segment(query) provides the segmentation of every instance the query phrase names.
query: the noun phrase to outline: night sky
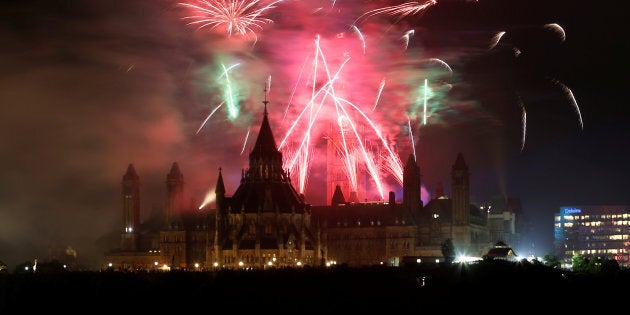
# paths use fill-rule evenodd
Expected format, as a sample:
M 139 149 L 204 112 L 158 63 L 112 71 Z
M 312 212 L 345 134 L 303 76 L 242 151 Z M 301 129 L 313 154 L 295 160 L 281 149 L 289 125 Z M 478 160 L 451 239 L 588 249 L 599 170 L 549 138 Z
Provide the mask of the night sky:
M 361 15 L 402 1 L 281 1 L 262 15 L 272 21 L 244 35 L 187 24 L 192 11 L 174 1 L 157 0 L 143 1 L 5 1 L 0 3 L 0 163 L 0 260 L 11 265 L 46 256 L 50 247 L 73 247 L 84 262 L 97 268 L 102 251 L 97 240 L 120 229 L 122 222 L 121 177 L 132 162 L 141 180 L 141 215 L 145 219 L 161 208 L 165 198 L 165 180 L 172 163 L 177 161 L 184 176 L 187 195 L 194 204 L 202 204 L 207 193 L 214 191 L 218 169 L 222 168 L 228 194 L 236 189 L 261 121 L 265 86 L 269 86 L 269 115 L 278 145 L 308 100 L 312 86 L 321 87 L 326 81 L 307 82 L 314 74 L 304 71 L 314 54 L 314 41 L 318 36 L 330 67 L 336 71 L 346 56 L 350 58 L 334 88 L 343 96 L 368 112 L 404 161 L 415 148 L 425 191 L 432 195 L 440 181 L 449 195 L 450 171 L 458 152 L 462 153 L 470 169 L 471 202 L 479 204 L 501 194 L 521 199 L 524 215 L 534 223 L 534 246 L 540 256 L 552 250 L 553 215 L 562 205 L 630 205 L 629 127 L 624 74 L 628 71 L 626 38 L 628 14 L 609 1 L 586 3 L 571 1 L 444 0 L 412 15 Z M 308 203 L 324 203 L 317 157 L 317 150 L 305 192 Z M 228 73 L 238 110 L 230 113 L 224 105 L 202 124 L 224 99 L 226 78 L 220 74 L 221 66 L 236 65 Z M 423 126 L 417 100 L 425 77 L 430 79 L 431 91 L 427 124 Z M 335 112 L 324 109 L 318 129 L 337 119 Z M 385 187 L 401 196 L 401 189 L 392 181 Z M 313 143 L 321 143 L 322 132 L 313 129 Z M 522 108 L 526 113 L 526 132 L 523 144 Z M 350 26 L 356 22 L 365 42 Z M 381 82 L 385 82 L 381 97 L 376 101 Z M 492 41 L 499 32 L 505 32 L 498 42 Z M 449 71 L 435 59 L 448 63 Z

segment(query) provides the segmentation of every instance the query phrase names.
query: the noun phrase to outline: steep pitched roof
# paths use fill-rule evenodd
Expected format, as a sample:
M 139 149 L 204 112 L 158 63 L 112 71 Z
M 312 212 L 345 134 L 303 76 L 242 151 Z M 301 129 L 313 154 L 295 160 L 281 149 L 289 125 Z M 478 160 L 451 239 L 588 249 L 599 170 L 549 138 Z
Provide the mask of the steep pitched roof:
M 345 200 L 343 193 L 340 186 L 338 185 L 337 185 L 333 194 L 331 201 L 331 205 L 335 206 L 336 205 L 344 204 L 346 203 Z
M 123 177 L 124 180 L 138 180 L 139 178 L 133 165 L 134 164 L 129 164 L 128 168 L 126 172 Z
M 167 176 L 168 179 L 175 180 L 183 180 L 183 175 L 178 166 L 177 162 L 173 162 L 172 166 L 168 175 Z
M 215 190 L 215 193 L 218 195 L 224 194 L 226 192 L 224 182 L 222 176 L 222 171 L 220 167 L 219 169 L 219 173 Z
M 290 212 L 303 212 L 306 206 L 302 198 L 291 184 L 289 175 L 282 168 L 282 153 L 277 149 L 269 122 L 265 101 L 265 109 L 259 133 L 253 150 L 250 154 L 249 163 L 249 169 L 244 173 L 239 186 L 233 196 L 227 199 L 227 206 L 236 212 L 244 211 L 249 212 L 267 211 Z
M 453 166 L 453 169 L 467 170 L 468 168 L 464 159 L 462 152 L 458 153 L 456 160 Z
M 408 158 L 404 167 L 405 169 L 412 170 L 417 170 L 419 173 L 419 167 L 416 162 L 415 156 L 412 154 L 410 154 Z
M 257 139 L 254 147 L 249 156 L 274 156 L 279 154 L 276 145 L 274 137 L 268 119 L 267 109 L 265 104 L 265 106 L 263 118 Z

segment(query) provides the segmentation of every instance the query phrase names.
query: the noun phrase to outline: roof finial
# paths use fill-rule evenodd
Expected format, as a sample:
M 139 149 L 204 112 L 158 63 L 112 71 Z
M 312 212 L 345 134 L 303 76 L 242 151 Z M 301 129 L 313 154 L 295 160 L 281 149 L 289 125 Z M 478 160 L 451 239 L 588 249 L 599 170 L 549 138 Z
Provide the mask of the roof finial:
M 264 102 L 263 100 L 264 108 L 264 113 L 266 116 L 267 112 L 267 104 L 269 103 L 267 99 L 270 88 L 270 84 L 271 78 L 269 75 L 269 77 L 266 83 L 265 82 L 264 95 Z

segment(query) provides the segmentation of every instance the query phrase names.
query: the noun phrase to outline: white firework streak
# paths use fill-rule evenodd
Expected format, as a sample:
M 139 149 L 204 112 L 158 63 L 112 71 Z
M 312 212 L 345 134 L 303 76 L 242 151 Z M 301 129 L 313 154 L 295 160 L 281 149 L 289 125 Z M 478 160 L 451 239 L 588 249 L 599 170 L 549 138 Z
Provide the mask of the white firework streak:
M 522 132 L 521 145 L 520 151 L 522 152 L 524 149 L 526 140 L 527 124 L 527 114 L 526 109 L 520 97 L 518 97 L 518 102 L 521 109 Z
M 570 100 L 571 104 L 574 108 L 578 117 L 579 124 L 581 129 L 583 130 L 583 122 L 581 112 L 573 93 L 567 86 L 558 80 L 554 79 L 551 81 L 560 86 L 565 93 L 568 99 Z
M 213 115 L 223 104 L 225 102 L 221 102 L 215 109 L 211 111 L 211 112 L 203 122 L 198 129 L 196 133 L 197 134 L 198 134 L 200 130 L 204 127 L 206 123 Z
M 502 37 L 506 32 L 505 31 L 501 31 L 495 35 L 492 40 L 493 40 L 493 43 L 490 45 L 489 50 L 493 49 L 498 43 Z
M 548 23 L 550 24 L 545 24 L 544 27 L 552 30 L 558 34 L 563 42 L 566 40 L 566 34 L 564 30 L 559 24 L 555 23 Z

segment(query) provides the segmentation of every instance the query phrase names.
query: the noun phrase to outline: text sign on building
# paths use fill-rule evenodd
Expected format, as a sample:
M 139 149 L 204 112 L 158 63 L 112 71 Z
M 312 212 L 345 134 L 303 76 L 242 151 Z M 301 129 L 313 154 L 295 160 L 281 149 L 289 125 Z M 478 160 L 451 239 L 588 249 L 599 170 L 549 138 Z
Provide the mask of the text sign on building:
M 570 214 L 581 213 L 582 210 L 578 208 L 562 208 L 563 214 Z

